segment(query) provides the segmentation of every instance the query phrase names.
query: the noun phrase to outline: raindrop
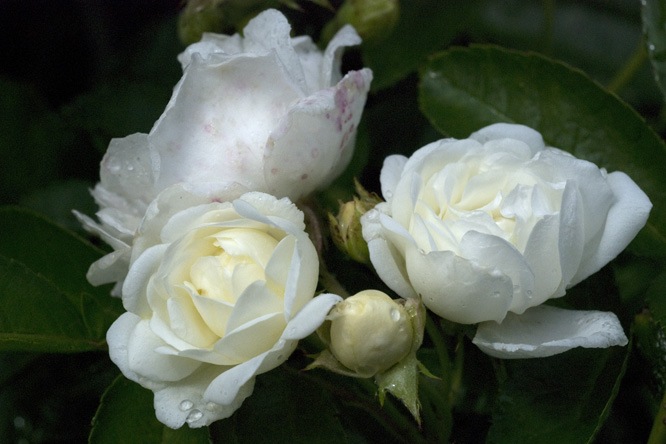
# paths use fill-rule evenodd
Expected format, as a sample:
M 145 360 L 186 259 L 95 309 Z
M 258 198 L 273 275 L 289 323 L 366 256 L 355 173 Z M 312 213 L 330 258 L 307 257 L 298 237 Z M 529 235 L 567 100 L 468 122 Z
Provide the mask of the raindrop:
M 233 382 L 234 385 L 237 385 L 239 381 L 238 379 L 234 379 Z
M 399 310 L 395 308 L 393 309 L 392 309 L 390 314 L 391 318 L 394 322 L 398 322 L 401 318 L 401 314 Z
M 14 424 L 15 428 L 20 429 L 25 427 L 26 425 L 26 419 L 21 416 L 16 416 L 14 419 Z
M 209 411 L 213 411 L 219 406 L 213 402 L 208 402 L 206 405 L 206 409 Z
M 533 291 L 531 290 L 527 290 L 526 293 L 527 297 L 530 298 L 532 297 L 533 293 Z
M 120 162 L 116 159 L 109 161 L 108 167 L 109 171 L 113 173 L 118 173 L 121 169 L 122 167 Z
M 127 166 L 127 170 L 129 171 L 133 171 L 134 170 L 134 166 L 130 164 Z
M 498 291 L 496 291 L 492 293 L 491 297 L 496 298 L 500 297 L 500 294 L 502 294 Z
M 181 402 L 179 406 L 179 409 L 184 412 L 191 410 L 193 407 L 193 402 L 189 400 L 185 400 Z
M 383 193 L 386 200 L 388 200 L 392 198 L 392 192 L 387 190 L 385 193 Z
M 203 417 L 203 413 L 196 409 L 190 412 L 187 417 L 186 420 L 189 424 L 191 424 L 199 420 Z

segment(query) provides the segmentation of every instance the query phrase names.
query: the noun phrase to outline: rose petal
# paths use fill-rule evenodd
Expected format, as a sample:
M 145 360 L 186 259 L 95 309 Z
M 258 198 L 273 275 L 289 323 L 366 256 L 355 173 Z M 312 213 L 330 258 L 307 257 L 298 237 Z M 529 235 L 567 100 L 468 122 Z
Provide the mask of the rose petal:
M 216 343 L 213 348 L 218 353 L 236 360 L 236 363 L 241 363 L 255 357 L 268 350 L 273 346 L 280 337 L 286 325 L 282 311 L 261 316 L 250 321 L 233 330 L 227 329 L 226 335 Z
M 381 191 L 383 197 L 386 201 L 390 201 L 394 195 L 394 191 L 401 177 L 405 165 L 408 159 L 404 156 L 400 155 L 392 155 L 385 158 L 383 164 L 380 175 Z
M 245 324 L 269 314 L 277 313 L 282 311 L 284 303 L 282 299 L 268 289 L 264 281 L 256 281 L 246 288 L 237 299 L 230 317 L 227 323 L 225 330 L 229 333 Z
M 249 381 L 254 380 L 255 376 L 273 369 L 280 365 L 286 360 L 296 347 L 297 341 L 278 340 L 271 349 L 257 356 L 229 369 L 213 380 L 204 393 L 205 398 L 222 405 L 228 405 L 236 399 L 240 392 Z
M 492 321 L 480 323 L 473 342 L 485 353 L 498 358 L 526 358 L 551 356 L 576 347 L 595 348 L 604 348 L 617 345 L 626 346 L 628 340 L 617 318 L 613 313 L 597 311 L 575 311 L 543 305 L 529 309 L 521 315 L 509 313 L 501 324 Z
M 615 196 L 615 201 L 609 211 L 598 246 L 592 256 L 585 258 L 569 286 L 572 286 L 599 270 L 611 260 L 615 258 L 631 241 L 645 224 L 648 218 L 652 205 L 648 197 L 629 176 L 621 172 L 613 172 L 607 176 L 608 183 Z
M 513 285 L 511 279 L 496 268 L 487 268 L 475 262 L 467 260 L 449 251 L 436 251 L 424 254 L 413 248 L 407 250 L 405 257 L 409 279 L 415 291 L 422 296 L 424 304 L 437 315 L 454 322 L 469 324 L 491 319 L 502 320 L 510 306 L 513 298 Z
M 329 183 L 347 166 L 353 152 L 356 130 L 360 121 L 372 77 L 371 71 L 367 69 L 348 73 L 335 87 L 318 91 L 295 104 L 271 133 L 266 144 L 264 171 L 269 193 L 286 195 L 295 200 Z
M 169 427 L 176 429 L 187 423 L 191 429 L 210 425 L 212 422 L 229 417 L 240 407 L 244 400 L 252 394 L 254 386 L 254 378 L 248 380 L 237 392 L 234 398 L 226 405 L 217 404 L 202 396 L 210 384 L 220 374 L 221 368 L 217 366 L 205 365 L 187 378 L 171 383 L 163 388 L 155 391 L 154 402 L 155 409 L 158 420 Z
M 123 304 L 126 310 L 141 316 L 150 316 L 152 311 L 148 304 L 146 290 L 150 276 L 157 271 L 168 245 L 162 244 L 150 248 L 143 253 L 132 265 L 128 272 L 124 283 L 122 292 Z
M 524 256 L 512 245 L 502 238 L 474 231 L 470 231 L 463 236 L 460 244 L 461 256 L 488 269 L 498 268 L 502 273 L 510 278 L 513 286 L 513 296 L 509 310 L 517 313 L 521 313 L 530 306 L 535 289 L 535 277 Z
M 514 124 L 498 123 L 483 128 L 480 130 L 471 134 L 470 138 L 478 141 L 484 143 L 490 140 L 504 139 L 508 138 L 523 141 L 530 147 L 533 153 L 543 150 L 545 145 L 541 134 L 535 130 L 526 126 Z
M 114 329 L 110 329 L 107 333 L 107 339 L 111 351 L 111 342 L 116 350 L 111 356 L 118 356 L 121 352 L 125 352 L 126 361 L 122 358 L 131 374 L 138 375 L 149 380 L 160 382 L 177 381 L 189 375 L 200 366 L 200 362 L 176 356 L 158 353 L 154 350 L 168 345 L 152 331 L 149 320 L 133 320 L 135 324 L 131 330 L 127 330 L 132 324 L 125 320 L 129 317 L 124 315 L 124 319 Z M 124 339 L 127 343 L 121 343 Z
M 290 104 L 301 96 L 299 89 L 280 68 L 276 54 L 260 55 L 245 55 L 215 63 L 210 60 L 205 62 L 195 55 L 185 74 L 175 89 L 174 94 L 164 113 L 156 123 L 148 137 L 150 145 L 160 154 L 160 169 L 156 184 L 157 189 L 162 189 L 179 182 L 219 182 L 221 176 L 227 182 L 237 182 L 251 189 L 267 191 L 263 175 L 263 151 L 270 132 L 277 124 L 280 117 L 286 113 Z M 234 103 L 233 107 L 219 105 L 224 103 Z
M 289 322 L 282 335 L 281 339 L 286 340 L 299 340 L 304 338 L 311 334 L 322 325 L 327 314 L 334 305 L 343 300 L 339 295 L 325 293 L 327 294 L 321 294 L 309 301 Z

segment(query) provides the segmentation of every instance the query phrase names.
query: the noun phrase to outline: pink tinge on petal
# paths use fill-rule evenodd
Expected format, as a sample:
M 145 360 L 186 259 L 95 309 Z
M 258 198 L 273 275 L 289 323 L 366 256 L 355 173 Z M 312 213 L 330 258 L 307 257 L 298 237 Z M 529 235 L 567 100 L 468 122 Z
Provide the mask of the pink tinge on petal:
M 264 174 L 270 193 L 280 196 L 288 196 L 294 201 L 329 183 L 342 172 L 347 165 L 353 153 L 356 132 L 366 100 L 372 75 L 369 69 L 348 73 L 335 87 L 319 91 L 314 94 L 299 101 L 280 122 L 269 138 L 266 146 Z

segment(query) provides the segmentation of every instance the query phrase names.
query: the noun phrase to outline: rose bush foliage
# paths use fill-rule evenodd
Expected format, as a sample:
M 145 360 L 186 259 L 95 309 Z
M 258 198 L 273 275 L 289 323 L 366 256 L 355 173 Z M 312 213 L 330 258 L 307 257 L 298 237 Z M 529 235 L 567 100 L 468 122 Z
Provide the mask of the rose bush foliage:
M 94 284 L 122 281 L 129 261 L 132 239 L 151 202 L 162 192 L 176 185 L 190 187 L 208 195 L 210 200 L 229 201 L 248 191 L 259 191 L 296 200 L 329 183 L 343 171 L 353 154 L 356 132 L 372 77 L 370 69 L 349 72 L 343 78 L 340 72 L 341 51 L 344 47 L 359 44 L 361 39 L 349 25 L 339 31 L 322 53 L 308 36 L 290 37 L 290 26 L 284 16 L 276 10 L 267 10 L 251 20 L 240 35 L 206 34 L 200 42 L 190 45 L 178 58 L 184 71 L 164 112 L 148 134 L 139 133 L 111 141 L 100 167 L 100 181 L 92 193 L 100 209 L 97 215 L 99 223 L 83 215 L 78 215 L 88 229 L 102 237 L 115 251 L 91 266 L 88 279 Z
M 127 312 L 115 321 L 107 333 L 110 356 L 126 377 L 153 391 L 156 414 L 160 421 L 174 429 L 187 422 L 190 427 L 200 427 L 231 415 L 252 392 L 256 375 L 271 370 L 285 361 L 299 341 L 320 326 L 331 307 L 342 299 L 332 294 L 314 295 L 318 278 L 318 260 L 316 250 L 304 230 L 303 213 L 286 198 L 279 199 L 263 193 L 249 192 L 232 202 L 197 204 L 197 197 L 189 199 L 186 193 L 180 197 L 193 204 L 174 214 L 169 207 L 165 218 L 157 212 L 146 217 L 140 228 L 134 257 L 122 289 L 122 300 Z
M 496 124 L 479 130 L 465 140 L 443 139 L 417 150 L 410 158 L 394 155 L 385 159 L 380 178 L 383 197 L 387 200 L 362 216 L 363 234 L 368 243 L 372 263 L 382 280 L 402 297 L 408 298 L 420 295 L 428 308 L 445 319 L 464 324 L 481 323 L 474 342 L 486 352 L 501 357 L 547 356 L 576 346 L 597 347 L 625 344 L 627 340 L 617 319 L 612 313 L 576 312 L 541 306 L 546 300 L 563 296 L 566 290 L 597 271 L 620 253 L 645 224 L 651 207 L 649 199 L 627 175 L 621 172 L 608 173 L 595 165 L 552 147 L 546 147 L 540 133 L 522 125 Z

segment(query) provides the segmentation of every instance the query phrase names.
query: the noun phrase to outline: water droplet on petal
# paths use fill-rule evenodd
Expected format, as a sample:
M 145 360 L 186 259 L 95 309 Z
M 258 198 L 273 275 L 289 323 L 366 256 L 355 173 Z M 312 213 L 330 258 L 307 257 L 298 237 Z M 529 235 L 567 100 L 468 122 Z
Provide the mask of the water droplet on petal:
M 218 406 L 216 403 L 212 402 L 208 402 L 206 405 L 206 409 L 210 411 L 214 411 Z
M 401 318 L 401 314 L 399 310 L 394 308 L 395 309 L 392 309 L 390 314 L 391 318 L 394 322 L 398 322 Z
M 179 405 L 179 409 L 184 412 L 187 411 L 191 410 L 193 407 L 193 402 L 189 400 L 183 400 Z
M 127 166 L 127 170 L 129 171 L 133 171 L 134 170 L 134 166 L 130 164 Z
M 196 409 L 190 412 L 187 417 L 186 420 L 189 424 L 191 424 L 199 420 L 203 417 L 203 413 Z

